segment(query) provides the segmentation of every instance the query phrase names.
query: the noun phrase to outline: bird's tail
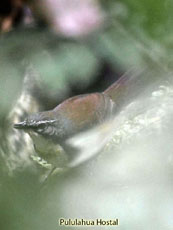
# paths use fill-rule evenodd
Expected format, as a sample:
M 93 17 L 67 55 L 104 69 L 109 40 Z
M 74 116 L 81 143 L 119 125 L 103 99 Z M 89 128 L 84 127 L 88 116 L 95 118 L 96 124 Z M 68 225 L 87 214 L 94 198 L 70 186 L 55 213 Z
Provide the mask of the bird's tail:
M 155 78 L 155 74 L 151 74 L 153 73 L 151 71 L 139 70 L 133 70 L 135 69 L 128 71 L 118 80 L 104 91 L 103 93 L 107 95 L 115 102 L 117 107 L 119 108 L 126 105 L 132 101 L 136 98 L 142 93 L 143 93 L 145 89 L 149 89 L 146 86 L 150 85 L 152 87 L 153 84 L 151 83 L 155 82 L 156 79 L 152 79 Z

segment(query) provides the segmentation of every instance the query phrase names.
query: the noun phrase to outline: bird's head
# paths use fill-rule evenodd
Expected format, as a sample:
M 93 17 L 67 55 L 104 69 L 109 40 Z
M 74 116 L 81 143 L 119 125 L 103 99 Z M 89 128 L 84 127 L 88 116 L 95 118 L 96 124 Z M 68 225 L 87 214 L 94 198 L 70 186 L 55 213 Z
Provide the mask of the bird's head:
M 58 114 L 55 118 L 53 111 L 46 111 L 44 112 L 40 112 L 32 114 L 25 118 L 25 120 L 18 123 L 14 124 L 14 128 L 23 130 L 24 131 L 30 134 L 32 133 L 47 137 L 57 136 L 58 127 L 60 131 L 60 129 L 59 118 Z M 58 135 L 61 136 L 61 134 Z

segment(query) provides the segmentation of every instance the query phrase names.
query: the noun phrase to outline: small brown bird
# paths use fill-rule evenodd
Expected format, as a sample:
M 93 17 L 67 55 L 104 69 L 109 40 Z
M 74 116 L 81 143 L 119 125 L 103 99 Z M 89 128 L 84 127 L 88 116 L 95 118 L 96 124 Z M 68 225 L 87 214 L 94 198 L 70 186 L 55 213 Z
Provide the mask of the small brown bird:
M 76 96 L 68 99 L 53 109 L 53 110 L 41 112 L 34 114 L 30 115 L 23 121 L 14 125 L 14 128 L 23 130 L 29 134 L 33 141 L 35 149 L 39 156 L 45 160 L 49 163 L 55 168 L 57 167 L 60 168 L 66 167 L 73 157 L 77 151 L 67 144 L 66 140 L 74 135 L 84 131 L 93 127 L 101 123 L 110 118 L 114 115 L 119 104 L 117 103 L 119 101 L 120 95 L 124 95 L 127 90 L 123 91 L 128 84 L 128 76 L 123 76 L 116 82 L 105 91 L 102 93 L 95 93 Z

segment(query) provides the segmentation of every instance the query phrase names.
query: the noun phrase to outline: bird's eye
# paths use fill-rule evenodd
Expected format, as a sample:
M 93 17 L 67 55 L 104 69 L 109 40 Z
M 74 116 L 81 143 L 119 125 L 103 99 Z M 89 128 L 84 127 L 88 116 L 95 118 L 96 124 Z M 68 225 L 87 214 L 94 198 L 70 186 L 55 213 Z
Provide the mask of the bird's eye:
M 45 129 L 45 133 L 50 135 L 50 136 L 54 134 L 54 130 L 53 126 L 49 126 Z
M 42 134 L 43 133 L 45 128 L 46 128 L 46 124 L 45 123 L 41 123 L 35 128 L 36 130 L 36 132 Z

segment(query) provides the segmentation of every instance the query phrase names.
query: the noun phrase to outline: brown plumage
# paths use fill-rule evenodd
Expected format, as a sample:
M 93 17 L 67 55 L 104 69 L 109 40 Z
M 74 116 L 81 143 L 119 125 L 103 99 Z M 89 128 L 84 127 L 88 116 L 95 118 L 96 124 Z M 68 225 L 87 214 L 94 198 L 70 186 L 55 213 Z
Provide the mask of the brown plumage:
M 71 152 L 75 152 L 75 150 L 70 148 L 66 143 L 66 140 L 74 135 L 84 131 L 93 127 L 101 123 L 110 118 L 115 114 L 118 107 L 121 100 L 127 94 L 122 90 L 127 88 L 128 82 L 128 76 L 124 76 L 102 93 L 95 93 L 76 96 L 68 99 L 53 109 L 53 110 L 41 112 L 34 114 L 30 115 L 23 121 L 14 125 L 14 128 L 21 129 L 28 133 L 31 137 L 34 143 L 36 151 L 38 154 L 56 167 L 64 166 L 68 160 L 70 155 L 72 155 Z M 65 150 L 63 155 L 61 149 Z M 65 156 L 63 160 L 62 161 L 62 156 Z M 63 162 L 63 164 L 58 162 Z

